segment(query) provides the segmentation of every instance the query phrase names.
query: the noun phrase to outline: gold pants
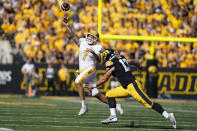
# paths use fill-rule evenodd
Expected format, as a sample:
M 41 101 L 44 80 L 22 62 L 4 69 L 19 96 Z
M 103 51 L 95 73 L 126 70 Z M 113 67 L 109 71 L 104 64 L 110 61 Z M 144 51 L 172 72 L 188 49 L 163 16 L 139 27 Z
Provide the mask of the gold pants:
M 148 108 L 152 108 L 152 103 L 153 103 L 150 99 L 142 89 L 141 86 L 142 86 L 141 83 L 136 80 L 134 81 L 136 82 L 130 83 L 127 87 L 127 89 L 125 89 L 121 86 L 115 88 L 107 92 L 106 95 L 108 97 L 125 97 L 132 96 L 134 99 Z

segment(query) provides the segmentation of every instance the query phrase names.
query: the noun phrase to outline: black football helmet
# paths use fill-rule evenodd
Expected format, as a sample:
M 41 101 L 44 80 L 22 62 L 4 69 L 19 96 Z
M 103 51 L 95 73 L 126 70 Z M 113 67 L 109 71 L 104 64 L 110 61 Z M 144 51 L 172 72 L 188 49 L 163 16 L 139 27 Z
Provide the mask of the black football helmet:
M 102 54 L 103 60 L 106 61 L 112 60 L 116 55 L 114 50 L 112 49 L 106 49 Z

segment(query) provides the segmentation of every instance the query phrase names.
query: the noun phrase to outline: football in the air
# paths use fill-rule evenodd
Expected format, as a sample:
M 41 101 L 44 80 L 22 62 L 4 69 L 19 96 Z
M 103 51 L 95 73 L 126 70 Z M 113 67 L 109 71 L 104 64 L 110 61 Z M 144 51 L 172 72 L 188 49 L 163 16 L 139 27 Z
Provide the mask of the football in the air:
M 62 10 L 64 11 L 68 11 L 70 9 L 70 5 L 68 3 L 64 2 L 61 6 Z

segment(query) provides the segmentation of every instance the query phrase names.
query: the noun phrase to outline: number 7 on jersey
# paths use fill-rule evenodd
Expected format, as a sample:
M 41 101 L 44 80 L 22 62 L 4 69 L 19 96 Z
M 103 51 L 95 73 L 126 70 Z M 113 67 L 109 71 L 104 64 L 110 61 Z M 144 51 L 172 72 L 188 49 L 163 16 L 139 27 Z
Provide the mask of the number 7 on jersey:
M 83 62 L 86 58 L 89 52 L 85 50 L 83 53 L 84 53 L 83 60 L 82 58 Z

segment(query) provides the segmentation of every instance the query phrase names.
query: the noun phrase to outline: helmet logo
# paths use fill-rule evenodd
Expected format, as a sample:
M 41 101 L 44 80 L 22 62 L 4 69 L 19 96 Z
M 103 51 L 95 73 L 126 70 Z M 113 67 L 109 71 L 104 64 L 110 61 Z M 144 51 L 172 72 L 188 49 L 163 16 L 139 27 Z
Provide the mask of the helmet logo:
M 104 59 L 105 60 L 107 56 L 107 55 L 109 52 L 110 51 L 106 50 L 102 53 L 102 55 Z
M 106 50 L 102 53 L 104 57 L 105 56 L 107 55 L 109 51 L 107 50 Z
M 114 58 L 115 55 L 116 57 L 114 50 L 112 49 L 106 49 L 102 54 L 103 59 L 106 61 L 110 60 Z

